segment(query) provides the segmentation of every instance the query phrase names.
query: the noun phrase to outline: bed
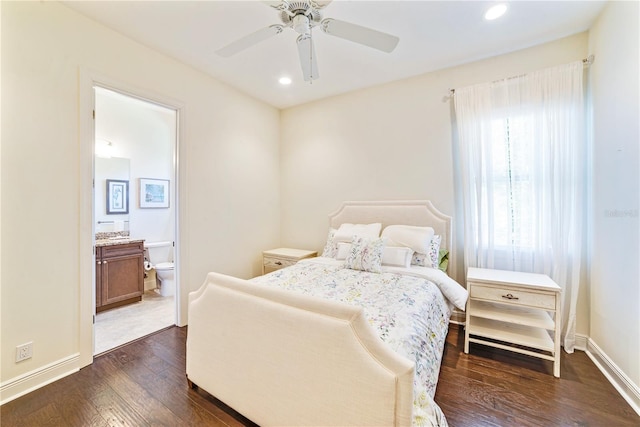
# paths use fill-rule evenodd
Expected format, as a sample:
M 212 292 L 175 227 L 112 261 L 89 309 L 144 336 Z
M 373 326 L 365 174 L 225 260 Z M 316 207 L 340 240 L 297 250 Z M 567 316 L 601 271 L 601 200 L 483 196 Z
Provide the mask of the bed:
M 186 372 L 191 387 L 200 387 L 257 424 L 264 426 L 373 426 L 446 425 L 446 419 L 433 399 L 450 315 L 454 306 L 463 309 L 467 297 L 466 290 L 437 268 L 389 264 L 372 271 L 353 267 L 354 254 L 362 240 L 369 245 L 378 240 L 353 236 L 352 242 L 340 242 L 334 254 L 306 261 L 248 281 L 216 273 L 209 273 L 203 285 L 189 296 Z M 451 218 L 443 214 L 428 201 L 395 201 L 391 202 L 346 202 L 328 218 L 330 229 L 338 233 L 349 224 L 380 224 L 380 230 L 394 229 L 388 226 L 429 227 L 441 238 L 440 248 L 449 251 L 448 271 L 455 271 Z M 376 298 L 381 308 L 366 305 Z M 336 252 L 346 252 L 345 260 Z

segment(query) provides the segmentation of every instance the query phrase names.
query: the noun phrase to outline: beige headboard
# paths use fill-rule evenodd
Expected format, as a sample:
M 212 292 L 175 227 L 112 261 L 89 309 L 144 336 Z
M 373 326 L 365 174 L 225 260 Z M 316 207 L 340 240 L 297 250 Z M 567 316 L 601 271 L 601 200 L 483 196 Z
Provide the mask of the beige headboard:
M 381 222 L 383 231 L 386 226 L 398 224 L 420 226 L 431 226 L 436 233 L 442 236 L 441 248 L 449 249 L 449 261 L 447 273 L 456 272 L 455 253 L 453 241 L 452 218 L 440 211 L 428 200 L 421 201 L 347 201 L 335 212 L 329 215 L 329 227 L 337 228 L 344 223 L 358 223 L 363 224 Z

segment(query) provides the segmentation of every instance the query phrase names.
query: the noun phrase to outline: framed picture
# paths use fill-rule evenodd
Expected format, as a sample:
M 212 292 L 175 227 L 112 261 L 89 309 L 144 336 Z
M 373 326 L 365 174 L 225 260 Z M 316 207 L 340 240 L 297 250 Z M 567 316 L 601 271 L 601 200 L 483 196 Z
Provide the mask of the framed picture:
M 169 180 L 159 179 L 140 178 L 140 189 L 139 193 L 140 201 L 140 208 L 169 208 Z
M 125 180 L 114 180 L 106 179 L 106 214 L 129 214 L 129 181 Z

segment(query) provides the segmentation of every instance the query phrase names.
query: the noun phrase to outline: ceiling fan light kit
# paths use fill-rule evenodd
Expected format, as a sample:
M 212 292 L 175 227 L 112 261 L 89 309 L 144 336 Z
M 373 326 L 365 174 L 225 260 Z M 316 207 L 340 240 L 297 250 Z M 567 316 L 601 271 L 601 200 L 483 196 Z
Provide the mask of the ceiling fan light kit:
M 319 77 L 317 63 L 313 44 L 312 31 L 314 27 L 318 26 L 327 34 L 389 53 L 393 51 L 399 42 L 398 37 L 362 26 L 334 19 L 323 19 L 320 11 L 330 4 L 331 0 L 322 1 L 306 0 L 289 2 L 285 0 L 262 2 L 278 10 L 283 25 L 277 24 L 261 29 L 235 41 L 215 52 L 222 57 L 230 57 L 246 49 L 282 32 L 286 28 L 290 28 L 299 34 L 296 41 L 304 80 L 311 82 Z

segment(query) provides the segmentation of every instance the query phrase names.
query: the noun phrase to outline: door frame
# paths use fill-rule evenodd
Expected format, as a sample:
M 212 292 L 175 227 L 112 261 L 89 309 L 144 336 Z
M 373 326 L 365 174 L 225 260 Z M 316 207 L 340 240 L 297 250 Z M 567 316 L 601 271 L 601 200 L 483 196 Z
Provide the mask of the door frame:
M 187 259 L 184 252 L 187 246 L 181 233 L 184 208 L 181 197 L 186 181 L 183 165 L 186 159 L 182 142 L 184 138 L 184 104 L 180 101 L 153 91 L 134 86 L 90 70 L 79 67 L 79 171 L 80 179 L 79 210 L 80 214 L 79 235 L 79 368 L 84 367 L 93 363 L 95 310 L 95 234 L 94 211 L 94 184 L 95 128 L 94 116 L 95 106 L 94 86 L 114 91 L 126 96 L 134 98 L 176 111 L 176 127 L 175 144 L 173 152 L 173 178 L 175 182 L 175 221 L 174 226 L 175 246 L 174 251 L 176 290 L 175 297 L 175 325 L 186 326 L 186 307 L 188 288 L 180 284 L 187 283 L 186 270 L 181 268 L 181 259 Z

